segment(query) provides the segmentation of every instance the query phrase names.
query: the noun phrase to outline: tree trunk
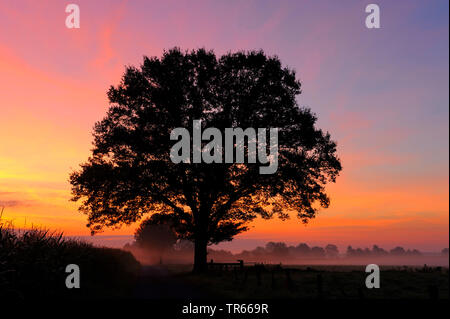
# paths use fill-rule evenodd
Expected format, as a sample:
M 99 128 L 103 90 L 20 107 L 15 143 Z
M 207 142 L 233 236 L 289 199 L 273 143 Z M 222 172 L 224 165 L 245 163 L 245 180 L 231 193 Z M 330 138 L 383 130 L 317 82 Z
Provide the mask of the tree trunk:
M 207 240 L 203 238 L 198 238 L 195 240 L 194 261 L 194 267 L 193 271 L 196 273 L 202 273 L 207 271 Z

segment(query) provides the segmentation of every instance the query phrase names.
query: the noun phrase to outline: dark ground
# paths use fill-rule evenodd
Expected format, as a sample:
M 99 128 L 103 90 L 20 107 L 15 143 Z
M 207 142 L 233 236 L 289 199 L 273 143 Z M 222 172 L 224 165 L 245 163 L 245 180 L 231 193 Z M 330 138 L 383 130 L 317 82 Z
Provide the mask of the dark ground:
M 205 291 L 201 291 L 201 289 L 191 283 L 182 280 L 169 271 L 168 267 L 164 266 L 143 266 L 134 290 L 134 298 L 157 299 L 168 299 L 199 298 L 207 298 L 208 296 Z
M 365 283 L 366 274 L 363 266 L 292 266 L 286 267 L 272 266 L 258 267 L 250 266 L 243 269 L 213 270 L 206 274 L 199 275 L 190 273 L 191 266 L 183 265 L 163 265 L 159 266 L 144 266 L 134 291 L 134 297 L 140 298 L 163 299 L 218 299 L 222 298 L 245 299 L 336 299 L 449 299 L 449 275 L 448 268 L 436 267 L 429 267 L 425 268 L 381 266 L 381 287 L 377 289 L 367 289 Z

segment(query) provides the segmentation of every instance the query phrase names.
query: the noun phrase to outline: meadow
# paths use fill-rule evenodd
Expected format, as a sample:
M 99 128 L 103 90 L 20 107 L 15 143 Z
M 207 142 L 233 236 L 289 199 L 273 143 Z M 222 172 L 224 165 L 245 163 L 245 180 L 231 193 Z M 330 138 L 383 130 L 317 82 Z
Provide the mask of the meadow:
M 227 270 L 213 270 L 204 275 L 191 274 L 181 266 L 172 266 L 173 274 L 181 280 L 196 286 L 198 290 L 203 291 L 208 295 L 223 298 L 244 299 L 248 298 L 275 299 L 449 299 L 449 268 L 442 267 L 380 266 L 381 272 L 381 285 L 379 289 L 368 289 L 365 285 L 365 279 L 368 274 L 364 272 L 365 266 L 333 266 L 329 265 L 305 266 L 256 265 L 243 267 L 242 271 L 238 268 L 231 268 Z
M 28 300 L 48 298 L 65 299 L 90 298 L 147 298 L 151 299 L 196 298 L 223 299 L 408 299 L 449 299 L 449 267 L 381 266 L 381 289 L 369 289 L 365 287 L 366 274 L 363 266 L 332 265 L 292 265 L 248 264 L 242 267 L 234 266 L 210 269 L 206 274 L 192 274 L 192 264 L 141 265 L 130 252 L 119 249 L 96 247 L 88 243 L 64 237 L 60 234 L 41 229 L 16 230 L 3 224 L 0 228 L 0 300 Z M 65 271 L 67 264 L 75 264 L 80 267 L 81 289 L 68 289 L 65 284 L 65 280 L 68 275 Z

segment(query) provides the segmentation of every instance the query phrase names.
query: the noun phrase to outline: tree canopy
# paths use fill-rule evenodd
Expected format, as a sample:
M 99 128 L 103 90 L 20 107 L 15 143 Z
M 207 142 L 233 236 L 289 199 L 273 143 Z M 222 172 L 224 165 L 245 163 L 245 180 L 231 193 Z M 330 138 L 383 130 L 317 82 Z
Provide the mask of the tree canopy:
M 139 247 L 148 249 L 156 251 L 161 253 L 171 248 L 177 241 L 177 234 L 172 228 L 170 224 L 160 219 L 158 214 L 155 214 L 150 217 L 144 220 L 135 231 L 135 242 Z
M 327 182 L 334 182 L 342 167 L 336 153 L 336 144 L 329 135 L 315 126 L 317 118 L 309 108 L 299 107 L 296 98 L 301 92 L 301 85 L 294 70 L 282 66 L 278 57 L 268 57 L 261 51 L 229 53 L 217 58 L 214 52 L 202 49 L 186 52 L 175 48 L 163 53 L 161 58 L 145 56 L 141 67 L 128 66 L 120 84 L 109 89 L 108 94 L 110 106 L 106 116 L 94 126 L 92 154 L 79 170 L 72 172 L 70 179 L 74 201 L 81 200 L 80 210 L 88 215 L 88 226 L 94 234 L 104 227 L 114 227 L 135 222 L 147 214 L 157 213 L 172 220 L 179 237 L 196 241 L 196 254 L 206 261 L 206 245 L 232 239 L 236 235 L 248 229 L 248 223 L 258 216 L 267 219 L 277 216 L 284 219 L 294 213 L 304 223 L 315 216 L 320 207 L 328 208 L 330 200 L 325 191 Z M 173 163 L 170 158 L 170 149 L 175 142 L 170 139 L 170 132 L 177 127 L 190 128 L 194 120 L 201 120 L 202 128 L 214 127 L 224 132 L 226 128 L 278 128 L 278 170 L 273 174 L 259 174 L 259 164 L 243 163 Z

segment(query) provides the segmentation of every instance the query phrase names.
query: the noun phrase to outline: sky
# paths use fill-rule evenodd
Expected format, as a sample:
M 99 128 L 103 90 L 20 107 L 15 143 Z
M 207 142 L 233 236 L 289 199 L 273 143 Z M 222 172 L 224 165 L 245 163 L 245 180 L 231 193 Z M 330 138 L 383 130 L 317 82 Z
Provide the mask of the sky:
M 381 29 L 367 29 L 365 7 L 370 1 L 269 1 L 28 1 L 1 1 L 0 15 L 0 207 L 4 207 L 3 219 L 10 220 L 18 227 L 45 226 L 72 236 L 87 236 L 86 216 L 77 211 L 77 203 L 70 202 L 69 173 L 89 157 L 92 139 L 91 134 L 94 123 L 102 119 L 108 107 L 106 92 L 110 85 L 118 85 L 126 65 L 141 65 L 143 55 L 160 57 L 164 50 L 177 46 L 183 49 L 212 48 L 217 55 L 242 50 L 263 49 L 268 55 L 277 55 L 285 65 L 296 70 L 304 91 L 298 98 L 299 105 L 310 107 L 318 116 L 318 126 L 329 133 L 337 142 L 343 170 L 336 183 L 327 187 L 332 203 L 305 226 L 294 217 L 288 221 L 255 221 L 249 230 L 232 242 L 233 247 L 245 247 L 267 241 L 304 242 L 314 245 L 336 244 L 340 246 L 369 247 L 375 244 L 388 248 L 399 246 L 435 252 L 449 245 L 449 6 L 448 1 L 376 1 L 380 8 Z M 65 24 L 67 14 L 64 9 L 71 2 L 80 7 L 80 29 L 68 29 Z M 114 230 L 107 230 L 96 241 L 119 240 L 133 234 L 136 224 Z

